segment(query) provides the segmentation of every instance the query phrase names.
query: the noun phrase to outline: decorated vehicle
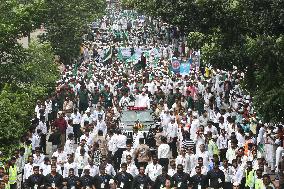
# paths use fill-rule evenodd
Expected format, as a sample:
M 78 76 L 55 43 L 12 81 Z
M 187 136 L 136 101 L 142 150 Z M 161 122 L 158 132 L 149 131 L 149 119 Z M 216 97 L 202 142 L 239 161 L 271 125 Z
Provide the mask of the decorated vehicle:
M 122 112 L 120 120 L 120 128 L 126 132 L 131 132 L 133 131 L 133 127 L 139 129 L 137 130 L 145 132 L 149 131 L 149 129 L 154 127 L 155 125 L 154 117 L 152 115 L 153 112 L 154 111 L 143 108 L 133 107 L 129 107 L 125 109 Z

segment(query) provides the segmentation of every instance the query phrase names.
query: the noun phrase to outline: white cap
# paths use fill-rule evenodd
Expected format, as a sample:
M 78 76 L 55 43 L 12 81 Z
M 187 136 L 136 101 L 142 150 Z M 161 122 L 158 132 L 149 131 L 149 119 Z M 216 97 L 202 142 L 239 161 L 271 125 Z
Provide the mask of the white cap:
M 109 184 L 113 184 L 114 182 L 114 180 L 112 179 L 110 179 Z
M 233 185 L 234 186 L 239 186 L 239 183 L 238 182 L 234 182 Z

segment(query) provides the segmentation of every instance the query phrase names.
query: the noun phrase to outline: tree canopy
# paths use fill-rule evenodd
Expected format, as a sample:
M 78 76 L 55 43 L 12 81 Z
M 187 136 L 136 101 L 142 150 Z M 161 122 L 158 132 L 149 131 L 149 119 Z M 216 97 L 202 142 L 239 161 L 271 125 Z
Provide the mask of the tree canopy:
M 87 0 L 83 0 L 79 2 L 75 0 L 50 0 L 46 1 L 45 8 L 45 18 L 44 22 L 47 31 L 46 40 L 50 41 L 51 44 L 55 52 L 55 54 L 59 55 L 61 61 L 66 64 L 69 64 L 73 58 L 78 58 L 80 50 L 80 46 L 83 40 L 82 39 L 83 34 L 87 31 L 87 25 L 91 23 L 96 17 L 101 16 L 105 9 L 106 4 L 104 0 L 99 0 L 93 1 Z
M 0 91 L 0 141 L 1 145 L 0 150 L 6 154 L 9 154 L 19 142 L 20 137 L 25 133 L 30 126 L 30 121 L 34 114 L 35 103 L 37 99 L 42 99 L 52 92 L 54 91 L 56 81 L 59 77 L 58 67 L 54 61 L 54 55 L 50 43 L 44 43 L 32 42 L 27 50 L 26 62 L 16 66 L 18 71 L 14 75 L 18 79 L 5 83 L 3 87 Z
M 79 54 L 83 35 L 89 23 L 99 16 L 101 16 L 105 9 L 106 2 L 103 0 L 92 1 L 88 0 L 83 0 L 79 2 L 74 0 L 64 0 L 60 1 L 52 0 L 0 0 L 0 98 L 0 144 L 1 142 L 0 150 L 5 152 L 6 155 L 14 149 L 19 142 L 19 139 L 22 135 L 30 126 L 30 121 L 34 113 L 34 109 L 36 100 L 46 98 L 49 94 L 55 90 L 55 83 L 59 76 L 58 66 L 54 63 L 55 55 L 59 56 L 61 62 L 68 64 L 72 58 L 77 58 Z M 30 43 L 27 49 L 18 43 L 18 39 L 28 36 L 36 29 L 40 29 L 41 25 L 45 25 L 47 33 L 40 41 L 35 41 Z
M 135 0 L 123 0 L 124 6 L 132 8 L 176 26 L 182 31 L 188 34 L 188 47 L 201 50 L 203 63 L 213 65 L 213 67 L 228 70 L 232 70 L 233 66 L 237 66 L 238 70 L 245 73 L 244 87 L 249 93 L 253 95 L 257 110 L 261 115 L 264 121 L 269 122 L 283 122 L 284 116 L 283 110 L 284 106 L 284 82 L 283 78 L 284 70 L 284 58 L 283 53 L 284 43 L 283 39 L 284 29 L 284 2 L 280 0 L 180 0 L 163 0 L 159 1 L 153 0 L 147 0 L 143 1 Z

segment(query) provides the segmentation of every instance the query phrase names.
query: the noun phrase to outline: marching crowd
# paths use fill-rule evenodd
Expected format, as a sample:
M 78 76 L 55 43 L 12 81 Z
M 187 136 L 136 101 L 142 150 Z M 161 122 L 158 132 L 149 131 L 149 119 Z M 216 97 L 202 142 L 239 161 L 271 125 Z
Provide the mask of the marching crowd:
M 111 4 L 104 18 L 91 24 L 92 31 L 84 36 L 80 59 L 72 65 L 61 66 L 61 78 L 57 83 L 56 92 L 46 99 L 37 101 L 34 116 L 29 130 L 21 139 L 21 146 L 8 161 L 0 161 L 0 189 L 29 188 L 66 189 L 110 189 L 122 188 L 127 189 L 166 188 L 195 189 L 220 188 L 229 189 L 233 188 L 248 189 L 272 189 L 276 187 L 271 180 L 271 173 L 280 181 L 280 188 L 284 188 L 282 181 L 284 168 L 283 136 L 284 130 L 282 125 L 272 126 L 261 122 L 253 108 L 253 98 L 242 90 L 241 85 L 243 74 L 236 71 L 224 71 L 203 66 L 198 62 L 192 62 L 190 73 L 183 75 L 171 72 L 171 57 L 186 59 L 198 52 L 187 50 L 184 34 L 177 28 L 150 17 L 142 16 L 133 11 L 125 11 Z M 119 123 L 122 112 L 129 106 L 152 110 L 157 125 L 152 135 L 135 127 L 130 135 L 125 134 Z M 129 47 L 131 56 L 135 54 L 136 49 L 142 47 L 148 52 L 141 52 L 139 59 L 127 60 L 120 57 L 120 47 Z M 51 143 L 51 149 L 47 148 L 47 142 Z M 154 49 L 159 53 L 154 53 Z

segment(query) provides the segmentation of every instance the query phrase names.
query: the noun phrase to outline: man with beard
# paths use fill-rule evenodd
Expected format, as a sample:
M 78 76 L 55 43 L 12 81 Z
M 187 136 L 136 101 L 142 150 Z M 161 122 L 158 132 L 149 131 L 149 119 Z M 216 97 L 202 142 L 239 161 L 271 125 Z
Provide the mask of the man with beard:
M 80 188 L 80 184 L 79 177 L 75 176 L 74 174 L 74 170 L 75 169 L 71 168 L 70 167 L 68 177 L 65 178 L 63 183 L 65 187 L 66 185 L 67 189 L 78 189 Z
M 132 187 L 133 178 L 131 174 L 126 172 L 127 168 L 127 164 L 126 163 L 122 163 L 121 166 L 121 172 L 117 173 L 117 174 L 114 178 L 114 179 L 119 187 L 119 188 L 124 189 L 128 189 Z
M 171 176 L 170 177 L 167 173 L 168 171 L 167 167 L 163 167 L 162 170 L 162 174 L 158 176 L 157 177 L 155 181 L 154 186 L 153 188 L 156 189 L 160 189 L 161 187 L 165 187 L 166 185 L 166 181 L 169 180 L 170 180 L 171 185 L 173 185 L 172 179 Z
M 100 168 L 100 173 L 94 177 L 94 185 L 96 189 L 107 189 L 109 186 L 109 182 L 112 177 L 111 176 L 111 175 L 106 174 L 105 170 L 105 166 L 103 165 L 101 165 Z
M 135 189 L 146 189 L 152 186 L 152 182 L 150 178 L 146 175 L 145 174 L 145 169 L 142 165 L 139 170 L 139 174 L 134 178 L 132 188 Z
M 47 176 L 45 178 L 45 186 L 48 188 L 61 188 L 63 185 L 63 178 L 61 174 L 57 173 L 56 168 L 57 170 L 57 166 L 56 165 L 52 165 L 51 168 L 51 173 L 47 174 Z
M 183 166 L 180 164 L 178 164 L 177 167 L 177 173 L 174 174 L 172 178 L 173 178 L 174 186 L 175 187 L 179 189 L 187 189 L 188 187 L 189 182 L 190 178 L 189 174 L 185 173 L 183 170 Z
M 195 169 L 196 174 L 191 177 L 191 181 L 190 185 L 192 188 L 193 189 L 206 189 L 208 186 L 208 181 L 206 177 L 206 176 L 201 173 L 201 168 L 200 166 L 196 166 Z
M 44 188 L 44 181 L 45 179 L 43 175 L 39 174 L 39 166 L 34 166 L 33 168 L 34 174 L 33 174 L 30 176 L 29 177 L 27 180 L 27 187 L 30 188 Z
M 87 188 L 94 188 L 94 181 L 93 177 L 90 176 L 90 170 L 88 169 L 84 169 L 84 176 L 81 177 L 80 180 L 82 187 Z
M 225 177 L 224 172 L 219 169 L 219 165 L 216 161 L 216 163 L 214 163 L 214 165 L 213 169 L 208 172 L 207 175 L 208 180 L 209 184 L 209 187 L 214 188 L 220 188 L 224 187 Z

